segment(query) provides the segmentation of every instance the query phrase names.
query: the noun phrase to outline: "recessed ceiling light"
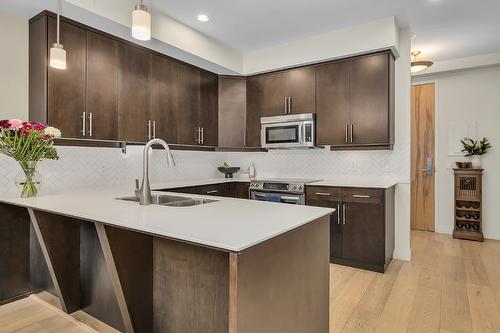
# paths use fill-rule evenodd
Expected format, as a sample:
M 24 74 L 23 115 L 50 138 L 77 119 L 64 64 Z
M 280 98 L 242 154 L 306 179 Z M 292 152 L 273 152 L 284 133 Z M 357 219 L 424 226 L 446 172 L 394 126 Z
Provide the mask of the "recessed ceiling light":
M 202 22 L 206 22 L 210 20 L 209 16 L 205 14 L 199 14 L 197 17 L 198 20 Z

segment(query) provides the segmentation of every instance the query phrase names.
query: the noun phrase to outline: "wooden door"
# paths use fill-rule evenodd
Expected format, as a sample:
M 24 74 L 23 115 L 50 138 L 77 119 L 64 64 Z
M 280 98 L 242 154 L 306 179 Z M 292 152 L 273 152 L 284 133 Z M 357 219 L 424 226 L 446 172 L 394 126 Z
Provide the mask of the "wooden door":
M 151 53 L 141 48 L 132 46 L 124 43 L 119 43 L 118 50 L 119 67 L 118 80 L 118 123 L 119 139 L 129 141 L 144 142 L 148 140 L 147 121 L 150 120 L 150 99 Z
M 307 201 L 307 205 L 314 206 L 330 208 L 334 208 L 335 212 L 330 216 L 330 258 L 342 258 L 343 246 L 343 235 L 342 212 L 341 208 L 343 203 L 339 202 L 331 201 L 316 197 L 308 196 Z
M 177 118 L 177 143 L 182 144 L 195 145 L 199 144 L 197 130 L 200 126 L 198 122 L 200 99 L 200 73 L 198 69 L 187 65 L 178 64 L 178 98 L 179 106 Z
M 115 140 L 118 138 L 118 126 L 117 104 L 118 86 L 117 82 L 118 74 L 118 41 L 93 32 L 87 31 L 87 69 L 86 92 L 86 105 L 87 117 L 92 113 L 92 131 L 88 128 L 87 136 L 94 139 Z
M 202 137 L 202 144 L 209 146 L 218 146 L 218 76 L 214 74 L 203 71 L 200 71 L 200 91 L 199 124 L 203 128 Z
M 416 85 L 412 86 L 411 99 L 412 100 L 411 107 L 411 225 L 412 229 L 421 230 L 434 231 L 435 227 L 435 178 L 434 174 L 435 120 L 435 86 L 432 82 L 431 84 Z
M 67 68 L 64 70 L 55 69 L 49 66 L 48 71 L 48 124 L 60 129 L 64 138 L 83 138 L 83 121 L 82 116 L 85 111 L 85 75 L 86 53 L 86 34 L 85 30 L 65 22 L 61 22 L 60 29 L 60 40 L 67 52 Z M 56 40 L 56 23 L 55 19 L 50 17 L 48 20 L 48 49 Z
M 343 217 L 343 223 L 342 256 L 345 259 L 360 262 L 374 264 L 384 264 L 385 259 L 384 248 L 384 204 L 356 203 L 344 203 L 345 209 L 345 214 Z
M 389 110 L 390 104 L 390 93 L 389 76 L 390 65 L 389 60 L 391 56 L 388 52 L 387 53 L 364 56 L 353 59 L 351 65 L 349 97 L 350 103 L 349 109 L 350 125 L 349 141 L 354 144 L 386 145 L 390 143 L 389 128 L 390 130 L 390 114 Z
M 348 116 L 349 104 L 349 81 L 350 61 L 341 61 L 318 66 L 316 70 L 316 89 L 317 141 L 318 145 L 346 145 L 348 142 L 348 137 L 347 128 L 349 120 Z
M 155 121 L 155 137 L 165 140 L 169 144 L 177 143 L 177 114 L 183 110 L 179 110 L 177 82 L 178 84 L 178 67 L 177 63 L 169 59 L 153 54 L 152 59 L 151 86 L 151 121 Z
M 315 107 L 316 98 L 315 91 L 316 87 L 315 74 L 315 67 L 305 67 L 302 68 L 291 70 L 286 73 L 287 89 L 287 94 L 290 98 L 290 112 L 294 114 L 309 113 L 315 113 Z
M 260 133 L 261 129 L 260 118 L 265 105 L 265 101 L 264 97 L 266 88 L 264 76 L 249 77 L 247 81 L 246 110 L 246 128 L 245 143 L 246 147 L 260 147 Z

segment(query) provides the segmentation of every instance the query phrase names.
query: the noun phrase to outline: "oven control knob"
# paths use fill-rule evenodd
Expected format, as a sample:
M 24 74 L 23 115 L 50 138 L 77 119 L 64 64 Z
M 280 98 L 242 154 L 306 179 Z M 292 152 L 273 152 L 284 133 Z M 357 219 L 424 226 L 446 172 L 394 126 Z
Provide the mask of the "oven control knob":
M 303 189 L 303 186 L 299 186 L 298 189 L 301 190 Z
M 297 189 L 297 186 L 295 185 L 293 185 L 292 189 L 295 190 Z

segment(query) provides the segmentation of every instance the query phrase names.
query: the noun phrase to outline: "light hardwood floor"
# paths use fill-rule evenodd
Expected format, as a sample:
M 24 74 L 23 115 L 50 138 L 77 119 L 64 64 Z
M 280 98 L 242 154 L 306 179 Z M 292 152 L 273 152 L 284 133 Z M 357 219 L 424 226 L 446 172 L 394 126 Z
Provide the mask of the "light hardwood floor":
M 394 260 L 384 275 L 336 265 L 331 265 L 331 283 L 330 332 L 398 332 L 431 332 L 448 333 L 471 332 L 483 333 L 500 331 L 500 241 L 487 240 L 483 243 L 459 240 L 453 240 L 451 236 L 421 231 L 412 231 L 412 262 Z
M 483 243 L 458 240 L 453 240 L 451 236 L 426 232 L 412 231 L 412 262 L 394 260 L 385 274 L 375 273 L 337 265 L 331 265 L 331 319 L 330 332 L 375 332 L 379 333 L 422 332 L 456 333 L 463 332 L 500 332 L 500 241 L 487 240 Z M 97 332 L 82 323 L 34 297 L 31 297 L 0 307 L 0 333 L 15 332 L 57 332 L 80 333 Z

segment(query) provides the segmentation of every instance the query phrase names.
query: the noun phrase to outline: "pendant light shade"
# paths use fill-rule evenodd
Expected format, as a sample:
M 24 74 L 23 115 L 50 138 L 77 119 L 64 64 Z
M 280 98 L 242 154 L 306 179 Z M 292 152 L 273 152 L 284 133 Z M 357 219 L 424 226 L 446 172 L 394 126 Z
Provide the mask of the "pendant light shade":
M 56 69 L 66 69 L 66 52 L 63 47 L 63 45 L 56 43 L 54 43 L 51 48 L 50 51 L 50 66 Z
M 50 54 L 49 63 L 50 67 L 57 69 L 62 69 L 62 70 L 66 69 L 66 52 L 64 49 L 62 44 L 60 44 L 60 16 L 62 5 L 62 0 L 58 1 L 57 25 L 57 39 L 56 43 L 54 43 L 50 49 Z
M 151 16 L 149 12 L 147 7 L 142 2 L 136 5 L 134 10 L 132 14 L 132 34 L 133 38 L 144 41 L 151 40 Z

